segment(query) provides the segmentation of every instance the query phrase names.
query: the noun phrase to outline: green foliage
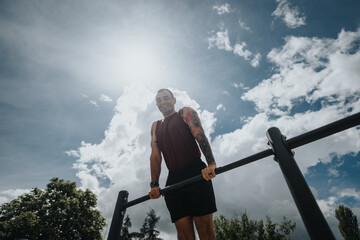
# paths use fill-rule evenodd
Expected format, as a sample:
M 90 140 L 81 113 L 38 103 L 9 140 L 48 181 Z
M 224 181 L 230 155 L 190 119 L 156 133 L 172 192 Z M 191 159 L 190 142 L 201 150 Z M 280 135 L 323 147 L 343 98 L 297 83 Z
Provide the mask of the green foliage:
M 214 228 L 217 240 L 218 239 L 239 239 L 240 235 L 237 235 L 240 233 L 241 229 L 240 221 L 237 218 L 229 220 L 222 215 L 218 216 L 220 217 L 215 217 L 214 222 Z
M 39 239 L 66 239 L 70 240 L 75 239 L 102 239 L 101 232 L 105 225 L 105 220 L 101 215 L 99 211 L 95 209 L 97 202 L 96 195 L 89 190 L 83 191 L 76 188 L 76 183 L 52 178 L 45 191 L 35 188 L 28 193 L 19 196 L 11 202 L 3 204 L 0 209 L 0 239 L 10 239 L 25 238 L 34 240 Z
M 241 216 L 241 220 L 234 218 L 228 219 L 222 215 L 215 217 L 214 222 L 214 228 L 217 240 L 228 240 L 239 239 L 246 240 L 265 239 L 270 240 L 274 239 L 279 240 L 292 239 L 291 235 L 294 231 L 297 223 L 293 223 L 289 220 L 284 217 L 280 225 L 276 223 L 272 223 L 271 219 L 267 217 L 267 222 L 264 226 L 263 220 L 257 221 L 253 220 L 249 220 L 247 214 L 245 213 Z
M 141 229 L 140 228 L 139 240 L 162 240 L 161 238 L 157 238 L 160 232 L 156 229 L 156 225 L 158 222 L 160 218 L 161 217 L 157 217 L 155 212 L 152 208 L 147 215 L 147 216 Z
M 360 240 L 360 234 L 357 217 L 354 215 L 350 208 L 343 206 L 345 205 L 340 205 L 335 211 L 335 215 L 339 222 L 338 226 L 341 234 L 345 240 Z
M 130 233 L 129 231 L 129 227 L 130 229 L 132 225 L 131 222 L 129 215 L 127 215 L 124 220 L 121 231 L 120 235 L 120 239 L 123 240 L 131 240 L 140 236 L 140 233 L 136 232 L 135 232 Z

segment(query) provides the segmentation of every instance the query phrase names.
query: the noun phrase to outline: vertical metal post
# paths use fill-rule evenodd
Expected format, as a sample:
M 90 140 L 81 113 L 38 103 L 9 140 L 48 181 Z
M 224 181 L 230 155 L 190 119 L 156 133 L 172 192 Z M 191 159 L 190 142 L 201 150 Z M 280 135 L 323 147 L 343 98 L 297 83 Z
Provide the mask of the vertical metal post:
M 120 240 L 120 236 L 122 225 L 126 210 L 127 209 L 122 207 L 127 203 L 129 194 L 128 191 L 120 191 L 118 195 L 118 196 L 112 220 L 108 237 L 108 240 Z
M 299 211 L 308 233 L 311 239 L 335 239 L 335 238 L 318 205 L 297 164 L 289 147 L 287 146 L 285 138 L 277 127 L 269 128 L 266 134 L 275 156 L 275 157 L 279 164 L 293 198 Z

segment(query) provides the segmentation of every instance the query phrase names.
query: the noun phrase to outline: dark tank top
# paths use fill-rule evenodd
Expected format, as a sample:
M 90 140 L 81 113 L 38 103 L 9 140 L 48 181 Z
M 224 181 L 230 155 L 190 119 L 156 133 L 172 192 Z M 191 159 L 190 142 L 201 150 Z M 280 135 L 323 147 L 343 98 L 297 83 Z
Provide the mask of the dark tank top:
M 157 121 L 156 133 L 155 131 L 158 146 L 164 157 L 166 165 L 170 171 L 176 171 L 181 169 L 185 167 L 195 159 L 199 159 L 201 155 L 199 148 L 188 126 L 181 117 L 179 113 L 175 113 L 170 116 L 162 120 Z

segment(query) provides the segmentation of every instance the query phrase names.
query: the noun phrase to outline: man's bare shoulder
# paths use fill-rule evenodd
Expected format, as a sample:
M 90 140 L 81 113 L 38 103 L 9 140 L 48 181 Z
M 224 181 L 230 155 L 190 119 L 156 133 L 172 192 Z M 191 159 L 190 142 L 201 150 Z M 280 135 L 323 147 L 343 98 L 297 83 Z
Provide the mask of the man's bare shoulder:
M 193 108 L 189 107 L 183 107 L 179 112 L 181 116 L 185 123 L 186 123 L 190 126 L 188 127 L 196 126 L 200 126 L 200 120 L 198 114 Z
M 152 123 L 151 130 L 151 134 L 152 136 L 155 132 L 157 126 L 157 122 L 159 121 L 156 121 Z
M 188 113 L 196 112 L 193 108 L 189 107 L 184 107 L 179 110 L 180 115 L 184 118 L 186 117 Z

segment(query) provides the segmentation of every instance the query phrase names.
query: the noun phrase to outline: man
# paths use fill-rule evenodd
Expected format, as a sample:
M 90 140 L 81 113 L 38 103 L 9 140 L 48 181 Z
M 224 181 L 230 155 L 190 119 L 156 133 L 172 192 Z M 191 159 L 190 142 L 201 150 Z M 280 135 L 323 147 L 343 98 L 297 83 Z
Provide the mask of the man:
M 150 198 L 155 199 L 160 198 L 159 178 L 161 170 L 162 155 L 164 157 L 166 165 L 169 170 L 166 186 L 176 183 L 197 175 L 202 174 L 204 180 L 167 193 L 165 196 L 165 201 L 170 213 L 172 221 L 176 227 L 179 240 L 185 239 L 190 240 L 195 239 L 194 223 L 201 240 L 208 239 L 215 239 L 215 235 L 213 227 L 213 214 L 216 210 L 215 198 L 211 181 L 208 181 L 215 177 L 215 171 L 216 165 L 209 142 L 204 132 L 198 115 L 195 110 L 189 107 L 185 107 L 176 112 L 175 107 L 176 99 L 170 90 L 166 89 L 160 89 L 156 96 L 156 104 L 158 108 L 163 115 L 164 119 L 154 122 L 151 128 L 151 154 L 150 158 L 151 178 L 151 189 L 149 193 Z M 207 165 L 200 159 L 201 155 L 198 144 L 206 159 Z

